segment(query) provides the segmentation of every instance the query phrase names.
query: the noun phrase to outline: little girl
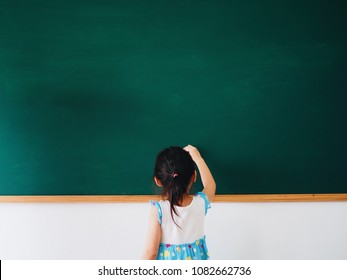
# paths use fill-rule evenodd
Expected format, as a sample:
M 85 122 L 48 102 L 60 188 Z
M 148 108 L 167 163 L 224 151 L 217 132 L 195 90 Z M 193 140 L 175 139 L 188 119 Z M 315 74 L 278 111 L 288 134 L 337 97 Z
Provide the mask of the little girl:
M 164 150 L 157 156 L 154 173 L 154 181 L 158 186 L 163 188 L 163 200 L 150 202 L 152 206 L 150 212 L 149 228 L 145 252 L 144 259 L 173 260 L 205 260 L 209 258 L 209 254 L 206 245 L 204 231 L 204 219 L 210 204 L 215 195 L 216 185 L 212 175 L 207 165 L 197 149 L 189 144 L 186 148 L 175 147 L 171 147 Z M 202 192 L 198 192 L 195 196 L 188 195 L 192 185 L 196 180 L 197 174 L 195 170 L 195 163 L 198 168 L 204 188 Z

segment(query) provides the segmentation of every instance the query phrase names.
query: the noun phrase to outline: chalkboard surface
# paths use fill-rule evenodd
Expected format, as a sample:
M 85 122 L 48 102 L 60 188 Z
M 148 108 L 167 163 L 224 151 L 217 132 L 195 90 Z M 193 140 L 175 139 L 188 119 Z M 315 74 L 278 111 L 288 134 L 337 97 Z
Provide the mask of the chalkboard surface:
M 81 195 L 153 194 L 152 175 L 155 155 L 166 146 L 192 144 L 198 147 L 214 174 L 220 194 L 343 193 L 347 192 L 347 1 L 274 1 L 247 1 L 193 0 L 189 1 L 137 0 L 62 0 L 58 1 L 38 0 L 0 0 L 0 195 Z

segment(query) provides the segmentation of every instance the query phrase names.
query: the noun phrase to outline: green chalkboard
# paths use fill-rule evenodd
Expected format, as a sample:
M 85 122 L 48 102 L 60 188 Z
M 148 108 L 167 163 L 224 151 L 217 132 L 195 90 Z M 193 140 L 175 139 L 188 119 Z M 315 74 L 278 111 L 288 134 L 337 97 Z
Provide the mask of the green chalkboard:
M 0 0 L 0 195 L 80 195 L 153 194 L 152 171 L 156 154 L 167 146 L 192 144 L 198 147 L 210 166 L 216 180 L 219 194 L 343 193 L 347 192 L 347 1 L 271 0 L 267 1 L 191 0 L 184 1 L 148 0 Z

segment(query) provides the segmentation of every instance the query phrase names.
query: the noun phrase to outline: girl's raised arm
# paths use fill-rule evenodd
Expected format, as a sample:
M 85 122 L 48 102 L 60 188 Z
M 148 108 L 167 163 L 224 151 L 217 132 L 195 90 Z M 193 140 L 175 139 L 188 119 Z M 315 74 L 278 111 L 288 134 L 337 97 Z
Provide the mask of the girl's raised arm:
M 204 186 L 203 192 L 207 195 L 208 199 L 212 202 L 214 198 L 216 190 L 216 184 L 212 175 L 206 163 L 202 157 L 201 157 L 200 153 L 197 148 L 191 145 L 189 145 L 184 148 L 189 153 L 196 164 L 199 170 L 203 186 Z

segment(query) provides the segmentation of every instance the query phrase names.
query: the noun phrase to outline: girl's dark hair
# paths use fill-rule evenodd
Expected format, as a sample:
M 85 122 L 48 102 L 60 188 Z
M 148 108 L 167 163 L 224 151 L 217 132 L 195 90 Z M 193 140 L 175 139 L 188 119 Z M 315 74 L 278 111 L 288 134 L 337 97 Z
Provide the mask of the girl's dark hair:
M 189 153 L 180 147 L 170 147 L 165 149 L 157 155 L 154 171 L 154 176 L 161 182 L 163 189 L 162 195 L 170 201 L 170 206 L 171 216 L 176 225 L 177 224 L 174 218 L 173 213 L 174 213 L 178 216 L 175 206 L 179 206 L 188 190 L 193 175 L 195 171 L 195 165 Z

